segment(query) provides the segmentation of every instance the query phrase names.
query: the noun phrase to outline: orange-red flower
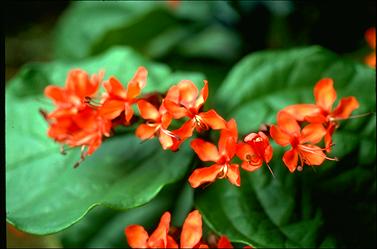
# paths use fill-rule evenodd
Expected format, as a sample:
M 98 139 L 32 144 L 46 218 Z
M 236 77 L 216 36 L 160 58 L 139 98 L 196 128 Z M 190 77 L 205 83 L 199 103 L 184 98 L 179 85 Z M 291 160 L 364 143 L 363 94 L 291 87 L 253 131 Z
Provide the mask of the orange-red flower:
M 191 143 L 192 148 L 202 161 L 211 161 L 216 163 L 212 166 L 196 169 L 194 171 L 189 178 L 189 182 L 192 187 L 195 188 L 205 183 L 212 182 L 219 178 L 226 178 L 233 184 L 240 187 L 240 181 L 239 164 L 232 164 L 231 162 L 236 152 L 238 133 L 236 123 L 234 119 L 231 119 L 227 124 L 227 128 L 222 130 L 221 131 L 218 144 L 218 148 L 213 144 L 198 138 L 193 140 Z
M 291 149 L 284 154 L 283 161 L 291 173 L 295 171 L 297 167 L 298 160 L 300 160 L 300 171 L 304 164 L 312 166 L 317 165 L 321 165 L 325 159 L 330 159 L 323 153 L 322 149 L 314 144 L 319 143 L 326 133 L 326 131 L 321 124 L 315 123 L 306 125 L 302 130 L 293 116 L 285 112 L 279 112 L 277 118 L 277 126 L 272 125 L 270 131 L 271 136 L 278 145 L 285 146 L 291 145 Z
M 125 228 L 125 235 L 127 239 L 128 243 L 131 248 L 178 248 L 178 245 L 172 236 L 169 235 L 170 218 L 171 216 L 169 212 L 165 212 L 161 218 L 160 222 L 156 230 L 149 236 L 146 230 L 142 226 L 138 225 L 131 225 Z M 185 220 L 183 225 L 181 234 L 180 239 L 180 248 L 204 248 L 201 246 L 207 246 L 201 242 L 202 232 L 202 219 L 199 211 L 195 210 L 190 213 Z
M 178 136 L 167 129 L 171 122 L 172 118 L 170 114 L 166 112 L 162 105 L 158 110 L 155 106 L 148 102 L 144 100 L 140 100 L 137 104 L 141 117 L 146 120 L 146 123 L 141 124 L 136 130 L 136 136 L 143 140 L 153 138 L 158 133 L 160 143 L 165 150 L 169 148 L 173 145 L 173 139 Z
M 181 80 L 178 84 L 171 87 L 168 92 L 163 102 L 164 106 L 174 119 L 179 119 L 187 116 L 189 119 L 181 128 L 180 132 L 182 136 L 181 140 L 192 136 L 192 133 L 195 128 L 199 132 L 207 130 L 210 128 L 217 130 L 218 129 L 224 129 L 226 126 L 226 122 L 216 111 L 212 109 L 206 112 L 202 112 L 200 111 L 208 96 L 208 82 L 204 81 L 204 86 L 199 94 L 198 90 L 194 83 L 188 80 Z
M 242 142 L 237 144 L 237 149 L 236 153 L 239 158 L 243 161 L 241 167 L 246 170 L 251 172 L 256 170 L 260 168 L 263 164 L 265 162 L 269 168 L 272 174 L 272 171 L 268 164 L 272 157 L 273 153 L 272 146 L 270 145 L 268 137 L 261 131 L 257 133 L 251 133 L 247 135 L 244 139 L 244 143 Z
M 336 92 L 333 86 L 333 80 L 330 78 L 325 78 L 316 83 L 314 89 L 314 93 L 316 104 L 302 104 L 292 105 L 285 108 L 281 111 L 291 114 L 297 121 L 305 121 L 313 123 L 322 123 L 326 127 L 325 144 L 327 152 L 330 152 L 332 143 L 332 135 L 338 125 L 338 120 L 348 119 L 353 111 L 359 107 L 359 104 L 356 98 L 352 96 L 348 97 L 342 98 L 336 108 L 333 110 L 333 105 L 336 99 Z
M 60 143 L 65 144 L 71 147 L 82 146 L 82 161 L 88 155 L 90 155 L 101 145 L 103 136 L 110 136 L 111 122 L 103 119 L 99 114 L 98 109 L 88 105 L 88 100 L 96 95 L 98 88 L 103 76 L 103 71 L 96 75 L 89 76 L 86 72 L 80 69 L 77 69 L 69 71 L 65 87 L 49 86 L 45 87 L 45 95 L 53 100 L 56 106 L 55 110 L 44 116 L 49 123 L 48 136 Z
M 171 216 L 169 212 L 165 212 L 161 218 L 158 226 L 154 232 L 149 236 L 146 230 L 141 225 L 128 225 L 124 231 L 129 245 L 132 248 L 210 248 L 202 240 L 202 220 L 201 215 L 197 209 L 189 213 L 184 222 L 180 236 L 180 241 L 179 245 L 169 233 L 170 220 Z M 217 248 L 234 248 L 226 236 L 221 236 L 217 244 Z M 252 247 L 244 247 L 248 249 Z
M 88 106 L 76 114 L 62 116 L 48 119 L 49 125 L 48 136 L 54 139 L 58 142 L 73 147 L 82 146 L 82 160 L 88 155 L 90 155 L 101 146 L 103 136 L 110 136 L 111 125 L 110 121 L 102 118 L 97 110 Z M 86 147 L 88 151 L 84 151 Z
M 366 57 L 365 59 L 365 63 L 374 68 L 376 67 L 376 31 L 375 27 L 370 27 L 365 33 L 365 39 L 370 47 L 373 49 L 373 52 Z
M 146 84 L 147 76 L 147 70 L 143 67 L 139 67 L 136 72 L 134 76 L 130 81 L 126 90 L 123 86 L 114 76 L 110 77 L 108 81 L 104 82 L 104 86 L 107 92 L 104 94 L 102 106 L 100 108 L 100 114 L 105 118 L 110 120 L 114 119 L 120 115 L 124 112 L 125 121 L 125 125 L 128 125 L 135 111 L 132 109 L 132 105 L 137 102 L 137 97 L 141 92 L 142 88 L 144 88 Z
M 99 85 L 102 80 L 104 74 L 102 70 L 98 75 L 93 75 L 90 77 L 84 70 L 78 69 L 73 70 L 69 71 L 65 87 L 53 86 L 51 85 L 46 87 L 44 93 L 48 98 L 52 99 L 57 108 L 52 112 L 47 115 L 47 118 L 53 118 L 60 117 L 66 115 L 70 115 L 78 113 L 82 109 L 86 108 L 87 104 L 87 98 L 90 98 L 96 95 Z

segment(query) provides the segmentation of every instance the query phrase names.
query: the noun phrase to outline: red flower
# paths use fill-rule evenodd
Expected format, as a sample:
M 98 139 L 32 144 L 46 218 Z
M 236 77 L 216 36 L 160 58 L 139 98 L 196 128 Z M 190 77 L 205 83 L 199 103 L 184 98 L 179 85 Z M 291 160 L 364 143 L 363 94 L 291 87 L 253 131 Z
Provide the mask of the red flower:
M 272 125 L 271 127 L 270 134 L 277 144 L 282 146 L 286 146 L 290 144 L 292 148 L 284 154 L 283 161 L 290 171 L 290 172 L 294 172 L 297 167 L 298 159 L 300 159 L 300 168 L 301 170 L 304 164 L 311 165 L 321 165 L 325 159 L 331 160 L 331 158 L 326 157 L 321 148 L 313 144 L 318 143 L 326 133 L 326 131 L 321 124 L 309 124 L 302 129 L 302 130 L 293 116 L 285 112 L 279 112 L 277 119 L 278 126 Z
M 240 187 L 240 181 L 239 164 L 231 164 L 231 161 L 235 154 L 238 135 L 236 123 L 234 118 L 227 123 L 227 128 L 222 130 L 220 136 L 218 144 L 218 148 L 214 145 L 201 139 L 194 139 L 191 143 L 192 148 L 202 161 L 211 161 L 216 163 L 209 167 L 195 169 L 189 178 L 189 182 L 194 189 L 204 183 L 215 181 L 218 178 L 226 178 L 233 184 Z
M 359 107 L 359 104 L 356 98 L 352 96 L 340 99 L 338 106 L 333 110 L 333 105 L 336 99 L 336 92 L 333 86 L 333 80 L 330 78 L 324 78 L 317 83 L 314 88 L 314 93 L 316 104 L 304 104 L 292 105 L 285 108 L 281 111 L 291 114 L 297 121 L 307 121 L 313 123 L 322 123 L 326 128 L 325 145 L 327 152 L 330 152 L 332 143 L 332 135 L 338 125 L 337 121 L 340 120 L 348 119 L 353 111 Z
M 98 110 L 92 109 L 91 107 L 87 107 L 76 114 L 62 116 L 54 118 L 48 119 L 50 126 L 48 132 L 48 136 L 63 144 L 66 144 L 71 147 L 82 146 L 82 156 L 81 154 L 82 161 L 87 155 L 91 155 L 94 151 L 98 149 L 102 142 L 102 136 L 110 136 L 111 122 L 102 118 L 99 114 Z M 87 151 L 83 150 L 87 147 Z
M 173 145 L 173 138 L 176 138 L 176 135 L 167 129 L 171 122 L 172 118 L 170 114 L 165 111 L 161 106 L 159 111 L 155 106 L 144 100 L 140 100 L 137 104 L 141 117 L 148 121 L 145 123 L 140 125 L 136 130 L 136 136 L 143 140 L 153 138 L 158 133 L 160 143 L 165 150 L 169 148 Z
M 80 69 L 77 69 L 69 71 L 65 87 L 51 86 L 47 86 L 45 90 L 45 95 L 53 100 L 57 108 L 52 112 L 46 115 L 45 117 L 49 124 L 48 136 L 54 139 L 58 142 L 72 147 L 81 146 L 82 150 L 81 160 L 90 155 L 101 145 L 103 136 L 110 136 L 111 122 L 103 119 L 99 114 L 98 110 L 89 106 L 87 102 L 91 98 L 96 95 L 98 88 L 103 76 L 103 71 L 96 75 L 89 76 L 86 72 Z
M 170 212 L 165 212 L 161 218 L 160 223 L 156 230 L 149 236 L 143 227 L 139 225 L 131 225 L 125 228 L 125 235 L 127 239 L 128 243 L 131 248 L 178 248 L 178 245 L 173 238 L 168 234 L 169 230 L 170 222 Z M 200 241 L 202 236 L 202 220 L 199 211 L 195 210 L 190 213 L 185 220 L 183 225 L 181 234 L 180 239 L 180 248 L 203 248 L 204 243 L 203 245 Z
M 198 90 L 194 83 L 188 80 L 182 80 L 176 85 L 170 88 L 163 102 L 164 106 L 174 119 L 179 119 L 187 116 L 189 119 L 181 128 L 179 132 L 182 135 L 181 140 L 191 136 L 195 127 L 198 132 L 206 131 L 210 128 L 215 129 L 223 129 L 227 126 L 225 120 L 212 109 L 206 112 L 199 112 L 208 97 L 208 82 L 204 81 L 205 84 L 199 96 Z
M 369 65 L 370 67 L 375 68 L 376 66 L 376 31 L 375 27 L 370 27 L 365 33 L 365 39 L 370 47 L 373 49 L 373 52 L 366 57 L 365 59 L 365 63 Z
M 272 158 L 273 152 L 271 145 L 270 145 L 268 137 L 262 132 L 257 133 L 251 133 L 247 135 L 244 139 L 244 143 L 240 142 L 237 146 L 237 150 L 236 154 L 242 161 L 241 167 L 246 170 L 251 172 L 260 168 L 264 161 L 273 175 L 273 173 L 268 164 Z
M 179 247 L 173 237 L 169 235 L 170 217 L 170 213 L 165 211 L 156 230 L 149 236 L 146 230 L 140 225 L 128 225 L 124 231 L 129 245 L 132 248 L 209 248 L 208 245 L 202 242 L 202 220 L 201 215 L 197 209 L 189 213 L 184 222 L 180 236 L 180 243 Z M 221 236 L 217 244 L 217 248 L 234 248 L 226 236 Z M 244 247 L 248 249 L 252 247 Z
M 87 106 L 87 99 L 96 95 L 99 85 L 102 80 L 103 74 L 104 74 L 102 70 L 98 75 L 92 75 L 91 77 L 84 71 L 80 69 L 75 69 L 70 71 L 69 71 L 65 87 L 53 86 L 47 86 L 44 92 L 47 97 L 52 99 L 54 103 L 57 107 L 53 112 L 47 115 L 47 118 L 52 118 L 75 114 Z
M 134 113 L 132 106 L 137 100 L 136 98 L 141 92 L 142 88 L 144 88 L 146 84 L 147 76 L 147 70 L 143 67 L 139 67 L 136 72 L 134 76 L 128 84 L 127 89 L 125 89 L 121 83 L 114 77 L 110 77 L 108 81 L 104 82 L 104 86 L 107 92 L 104 95 L 102 106 L 100 108 L 100 114 L 105 118 L 110 120 L 114 119 L 120 115 L 124 110 L 125 120 L 125 124 L 128 125 Z

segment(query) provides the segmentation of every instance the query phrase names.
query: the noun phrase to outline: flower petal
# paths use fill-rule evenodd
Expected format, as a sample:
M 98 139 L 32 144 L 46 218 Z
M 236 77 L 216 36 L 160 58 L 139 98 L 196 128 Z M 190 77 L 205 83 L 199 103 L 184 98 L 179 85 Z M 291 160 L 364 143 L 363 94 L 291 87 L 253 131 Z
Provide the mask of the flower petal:
M 209 182 L 213 182 L 221 172 L 224 166 L 215 164 L 209 167 L 206 167 L 195 169 L 191 175 L 190 176 L 188 180 L 190 184 L 193 188 L 196 188 L 205 183 Z
M 284 132 L 278 127 L 274 125 L 272 125 L 270 129 L 270 134 L 273 140 L 278 144 L 282 146 L 286 146 L 290 144 L 290 136 Z
M 134 112 L 131 105 L 127 102 L 124 103 L 125 119 L 126 123 L 124 124 L 128 125 L 129 124 L 131 119 L 132 119 Z
M 242 162 L 241 167 L 245 170 L 251 172 L 252 172 L 258 169 L 262 166 L 263 162 L 262 160 L 259 160 L 259 163 L 255 165 L 253 165 L 249 162 L 245 161 Z M 259 156 L 258 159 L 260 159 Z
M 220 137 L 218 143 L 219 153 L 222 155 L 226 155 L 230 158 L 232 158 L 236 152 L 236 145 L 238 138 L 238 134 L 236 121 L 233 118 L 226 123 L 226 128 L 221 130 L 220 135 Z
M 156 127 L 152 127 L 148 125 L 144 124 L 140 124 L 137 128 L 134 134 L 142 140 L 144 140 L 148 139 L 153 138 L 156 131 Z
M 298 154 L 297 150 L 293 149 L 290 150 L 285 152 L 283 156 L 283 161 L 291 173 L 292 173 L 296 170 L 297 166 L 298 158 Z
M 105 101 L 99 109 L 99 112 L 101 116 L 105 118 L 110 120 L 114 119 L 119 116 L 124 109 L 124 101 L 108 99 L 108 100 Z
M 204 140 L 197 138 L 198 139 L 194 139 L 191 143 L 191 147 L 196 153 L 202 161 L 211 161 L 216 162 L 219 158 L 220 156 L 216 146 Z
M 303 143 L 309 143 L 307 142 L 314 144 L 319 143 L 324 136 L 325 136 L 326 132 L 325 128 L 320 124 L 308 124 L 302 129 L 301 134 L 300 142 Z
M 286 112 L 293 116 L 297 121 L 304 121 L 306 117 L 315 117 L 319 115 L 321 115 L 321 108 L 314 104 L 295 104 L 297 105 L 292 105 L 285 107 L 282 111 L 282 112 Z
M 148 241 L 148 247 L 151 248 L 166 248 L 167 244 L 167 239 L 170 223 L 171 216 L 169 212 L 165 212 L 161 218 L 158 226 L 154 232 L 151 235 Z
M 178 245 L 174 239 L 169 235 L 167 237 L 167 244 L 166 248 L 179 248 Z
M 240 178 L 239 165 L 237 164 L 232 164 L 228 166 L 228 170 L 226 175 L 228 179 L 233 185 L 240 186 Z
M 109 79 L 103 83 L 104 88 L 105 88 L 109 95 L 109 96 L 118 98 L 125 99 L 127 98 L 127 94 L 126 91 L 121 83 L 116 77 L 112 76 Z
M 212 109 L 208 111 L 200 113 L 199 115 L 205 123 L 213 129 L 215 130 L 222 129 L 226 128 L 226 124 L 225 120 L 214 110 Z
M 179 94 L 180 96 L 179 87 L 176 85 L 174 85 L 170 87 L 166 94 L 165 99 L 167 99 L 171 101 L 173 101 L 173 102 L 178 104 L 179 102 Z
M 187 106 L 192 105 L 192 107 L 195 101 L 198 96 L 198 90 L 196 86 L 192 81 L 188 80 L 181 80 L 177 85 L 178 89 L 179 87 L 180 97 L 180 103 L 181 103 L 187 107 Z
M 336 99 L 336 92 L 333 86 L 333 80 L 330 78 L 324 78 L 317 82 L 314 88 L 314 94 L 316 102 L 316 104 L 324 110 L 329 113 L 331 112 L 332 106 Z
M 339 118 L 344 119 L 349 117 L 353 111 L 359 107 L 359 103 L 355 97 L 351 96 L 352 97 L 346 97 L 341 99 L 338 105 L 334 110 L 332 114 L 333 117 L 335 118 Z
M 156 121 L 160 118 L 160 114 L 156 107 L 148 102 L 144 100 L 139 100 L 137 103 L 138 108 L 140 112 L 141 117 L 144 119 L 148 120 L 152 120 Z
M 65 89 L 63 88 L 62 87 L 49 85 L 49 86 L 46 87 L 44 91 L 45 96 L 53 100 L 55 104 L 59 105 L 60 103 L 64 103 L 68 101 L 67 98 L 67 94 Z
M 188 116 L 188 113 L 185 107 L 183 107 L 180 105 L 174 102 L 169 99 L 164 99 L 163 102 L 163 104 L 168 112 L 172 115 L 174 119 L 179 119 L 183 117 Z
M 197 100 L 196 99 L 195 107 L 198 111 L 201 108 L 207 99 L 208 97 L 208 81 L 206 80 L 204 80 L 204 86 L 201 90 L 200 94 Z
M 72 91 L 74 94 L 82 99 L 86 97 L 87 96 L 93 96 L 96 92 L 98 88 L 99 84 L 99 82 L 98 81 L 92 82 L 89 77 L 88 73 L 83 70 L 79 69 L 75 69 L 70 71 L 68 75 L 66 84 L 67 90 Z
M 147 232 L 142 226 L 138 225 L 128 225 L 124 231 L 128 244 L 131 248 L 147 248 L 147 241 L 149 237 Z
M 301 156 L 304 161 L 305 164 L 310 165 L 321 165 L 324 161 L 326 157 L 326 156 L 320 147 L 313 145 L 309 144 L 307 145 L 299 145 L 300 153 Z
M 368 29 L 365 33 L 365 38 L 371 48 L 375 50 L 376 48 L 376 31 L 375 27 L 372 27 Z
M 139 67 L 133 77 L 128 84 L 127 89 L 127 98 L 129 99 L 133 99 L 139 95 L 141 91 L 145 86 L 146 84 L 148 72 L 147 71 L 144 67 Z
M 161 145 L 164 150 L 169 149 L 172 145 L 173 147 L 173 141 L 172 137 L 167 134 L 161 130 L 160 131 L 159 140 Z
M 202 236 L 202 218 L 198 210 L 195 210 L 188 214 L 188 215 L 184 222 L 180 238 L 180 247 L 183 248 L 193 248 L 200 240 Z
M 329 153 L 331 152 L 332 140 L 332 136 L 336 128 L 336 125 L 332 123 L 330 123 L 330 124 L 326 130 L 326 134 L 324 139 L 325 143 L 326 152 Z
M 366 56 L 364 60 L 365 63 L 371 67 L 374 68 L 376 67 L 376 54 L 377 53 L 373 52 L 372 53 Z
M 300 127 L 297 122 L 292 115 L 289 114 L 283 111 L 279 111 L 277 117 L 277 123 L 280 129 L 289 134 L 294 135 L 299 135 L 300 131 Z
M 173 151 L 176 151 L 184 141 L 188 138 L 192 136 L 193 131 L 195 127 L 194 121 L 191 119 L 187 121 L 178 129 L 172 131 L 172 133 L 176 135 L 176 137 L 173 137 L 173 145 L 169 148 Z
M 233 248 L 233 246 L 229 240 L 226 236 L 221 236 L 219 239 L 219 240 L 217 244 L 217 248 Z

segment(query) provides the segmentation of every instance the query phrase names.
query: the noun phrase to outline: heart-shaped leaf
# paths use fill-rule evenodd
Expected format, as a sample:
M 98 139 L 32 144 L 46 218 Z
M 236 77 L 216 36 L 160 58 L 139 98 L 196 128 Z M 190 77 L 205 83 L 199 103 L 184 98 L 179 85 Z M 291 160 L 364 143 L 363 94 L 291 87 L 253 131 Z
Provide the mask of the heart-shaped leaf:
M 127 209 L 143 205 L 156 196 L 163 186 L 181 179 L 185 174 L 191 162 L 192 154 L 187 143 L 177 152 L 164 151 L 157 140 L 142 142 L 131 133 L 112 137 L 105 141 L 99 150 L 89 157 L 76 170 L 72 167 L 79 158 L 79 150 L 73 150 L 64 156 L 59 153 L 59 145 L 47 136 L 47 123 L 39 112 L 39 108 L 46 108 L 50 102 L 43 95 L 43 88 L 48 84 L 64 84 L 68 70 L 79 67 L 93 73 L 101 69 L 106 70 L 106 76 L 115 75 L 125 84 L 130 79 L 138 66 L 145 66 L 148 71 L 147 87 L 142 91 L 166 91 L 169 86 L 182 79 L 191 79 L 199 85 L 202 84 L 203 76 L 193 73 L 172 73 L 168 67 L 148 62 L 130 49 L 115 48 L 102 55 L 76 63 L 66 63 L 36 64 L 27 66 L 10 82 L 6 92 L 6 199 L 7 221 L 24 231 L 36 234 L 47 234 L 56 232 L 68 227 L 82 218 L 89 210 L 98 205 L 102 205 L 119 209 Z
M 285 148 L 274 146 L 274 157 L 270 164 L 277 178 L 271 176 L 265 166 L 255 173 L 243 172 L 239 189 L 224 181 L 216 183 L 197 195 L 196 204 L 208 225 L 220 234 L 227 234 L 232 241 L 246 243 L 255 247 L 277 247 L 281 248 L 300 247 L 332 247 L 336 246 L 357 247 L 372 247 L 376 245 L 375 233 L 376 203 L 376 160 L 376 120 L 374 114 L 365 117 L 342 122 L 334 137 L 335 146 L 331 155 L 339 158 L 339 162 L 335 163 L 327 161 L 320 167 L 305 167 L 304 171 L 291 174 L 281 160 Z M 219 109 L 229 118 L 235 117 L 241 135 L 257 131 L 262 123 L 276 123 L 276 113 L 287 105 L 301 103 L 314 103 L 313 88 L 318 80 L 325 77 L 333 78 L 338 97 L 354 96 L 360 101 L 360 107 L 354 114 L 375 112 L 376 97 L 375 92 L 375 71 L 364 65 L 343 59 L 332 53 L 319 47 L 311 47 L 286 51 L 271 51 L 252 54 L 236 65 L 218 91 L 217 101 Z

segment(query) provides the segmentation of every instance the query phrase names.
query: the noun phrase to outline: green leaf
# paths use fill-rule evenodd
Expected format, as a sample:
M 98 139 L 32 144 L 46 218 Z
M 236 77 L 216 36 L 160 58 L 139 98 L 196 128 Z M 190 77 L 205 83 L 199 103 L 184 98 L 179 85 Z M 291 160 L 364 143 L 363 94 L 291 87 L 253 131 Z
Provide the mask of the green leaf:
M 153 231 L 156 227 L 162 215 L 166 211 L 175 211 L 182 212 L 182 209 L 174 208 L 176 201 L 172 196 L 179 196 L 179 198 L 190 198 L 190 195 L 185 192 L 182 194 L 179 193 L 183 186 L 187 186 L 186 179 L 177 183 L 168 185 L 150 202 L 143 206 L 125 211 L 121 211 L 100 207 L 91 211 L 80 221 L 60 234 L 63 246 L 66 248 L 97 248 L 101 247 L 110 248 L 123 248 L 127 245 L 126 238 L 124 234 L 124 230 L 128 225 L 137 224 L 142 225 L 148 231 Z M 189 208 L 189 210 L 183 210 L 185 217 L 192 207 L 192 201 L 186 202 L 178 201 L 185 209 Z M 172 226 L 176 215 L 172 212 Z
M 272 177 L 266 166 L 254 173 L 242 172 L 241 187 L 237 188 L 226 181 L 219 181 L 196 195 L 195 204 L 202 213 L 207 224 L 219 234 L 226 234 L 234 242 L 246 243 L 255 247 L 276 247 L 280 248 L 301 247 L 373 247 L 377 244 L 375 238 L 376 226 L 375 222 L 376 214 L 376 122 L 375 113 L 366 117 L 343 121 L 333 137 L 335 145 L 331 155 L 340 158 L 338 163 L 327 161 L 320 167 L 304 167 L 304 171 L 291 174 L 281 160 L 283 153 L 286 149 L 274 145 L 274 157 L 270 164 L 276 176 Z M 217 101 L 218 110 L 222 110 L 226 117 L 236 119 L 241 136 L 258 130 L 262 123 L 276 123 L 276 113 L 287 105 L 299 103 L 314 103 L 313 88 L 318 80 L 325 77 L 333 78 L 338 97 L 354 96 L 360 101 L 360 108 L 355 111 L 355 115 L 368 112 L 375 112 L 376 97 L 375 92 L 375 71 L 364 65 L 343 59 L 332 53 L 319 47 L 310 47 L 285 51 L 260 52 L 248 56 L 236 65 L 218 90 Z
M 78 221 L 92 208 L 99 205 L 125 210 L 145 204 L 155 197 L 164 186 L 180 179 L 185 175 L 192 160 L 192 154 L 186 142 L 178 153 L 163 150 L 157 139 L 142 143 L 132 133 L 107 139 L 95 153 L 84 161 L 77 170 L 72 167 L 79 158 L 79 150 L 71 150 L 64 156 L 59 153 L 59 145 L 47 136 L 47 123 L 39 112 L 39 108 L 47 108 L 49 100 L 43 96 L 43 88 L 48 84 L 59 84 L 63 86 L 68 70 L 79 67 L 93 73 L 101 69 L 106 70 L 106 78 L 113 74 L 126 85 L 138 66 L 145 66 L 148 71 L 148 81 L 144 93 L 151 91 L 164 91 L 179 79 L 191 79 L 199 85 L 202 84 L 203 76 L 199 74 L 182 72 L 172 73 L 169 68 L 163 65 L 148 62 L 131 50 L 123 48 L 115 48 L 102 55 L 75 63 L 66 63 L 56 62 L 48 64 L 35 64 L 27 66 L 10 82 L 6 92 L 6 199 L 7 221 L 24 231 L 36 234 L 47 234 L 56 232 L 66 228 Z M 42 79 L 35 87 L 36 79 Z
M 56 32 L 56 40 L 55 53 L 58 59 L 80 59 L 103 51 L 114 45 L 126 45 L 135 47 L 142 49 L 147 45 L 152 38 L 168 27 L 176 22 L 169 10 L 167 4 L 162 2 L 150 2 L 146 4 L 131 2 L 76 2 L 70 6 L 59 21 Z

